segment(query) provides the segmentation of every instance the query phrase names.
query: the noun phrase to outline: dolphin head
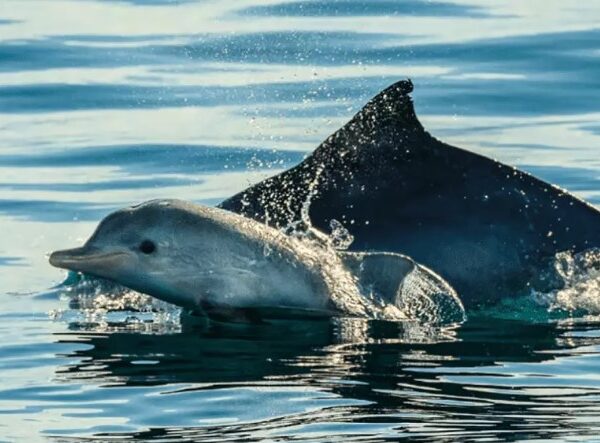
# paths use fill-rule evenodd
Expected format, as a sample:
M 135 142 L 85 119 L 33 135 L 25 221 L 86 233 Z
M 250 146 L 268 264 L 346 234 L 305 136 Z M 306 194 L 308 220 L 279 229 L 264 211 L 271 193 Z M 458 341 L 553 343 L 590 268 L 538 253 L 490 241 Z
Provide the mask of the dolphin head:
M 116 211 L 104 218 L 87 242 L 81 247 L 53 252 L 49 259 L 51 265 L 107 279 L 171 303 L 184 307 L 195 308 L 209 297 L 211 290 L 216 293 L 219 289 L 219 266 L 228 266 L 232 255 L 243 256 L 249 252 L 239 250 L 244 247 L 244 242 L 230 241 L 236 234 L 223 211 L 176 200 L 154 200 Z

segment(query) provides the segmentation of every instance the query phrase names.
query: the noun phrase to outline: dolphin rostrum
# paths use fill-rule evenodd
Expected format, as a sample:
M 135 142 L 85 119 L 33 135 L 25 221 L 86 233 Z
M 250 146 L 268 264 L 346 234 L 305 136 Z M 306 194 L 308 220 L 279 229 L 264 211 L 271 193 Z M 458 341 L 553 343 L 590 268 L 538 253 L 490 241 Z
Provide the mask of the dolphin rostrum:
M 55 266 L 107 279 L 192 311 L 201 311 L 216 318 L 235 319 L 257 319 L 257 312 L 299 311 L 304 314 L 329 315 L 346 315 L 396 320 L 416 317 L 428 320 L 461 321 L 464 313 L 461 303 L 452 288 L 437 275 L 403 255 L 391 253 L 352 253 L 335 250 L 324 238 L 323 234 L 291 236 L 257 221 L 225 210 L 202 206 L 178 200 L 154 200 L 135 206 L 119 210 L 105 217 L 83 247 L 55 252 L 50 255 L 50 263 Z
M 303 218 L 321 231 L 334 219 L 341 221 L 354 237 L 351 249 L 361 251 L 388 251 L 404 253 L 437 272 L 455 288 L 467 307 L 491 302 L 535 284 L 536 277 L 557 252 L 564 251 L 578 252 L 600 245 L 600 211 L 568 193 L 515 168 L 474 153 L 443 143 L 426 132 L 416 117 L 411 98 L 412 84 L 409 80 L 396 83 L 377 95 L 345 125 L 329 137 L 299 165 L 253 186 L 221 203 L 220 207 L 281 227 Z

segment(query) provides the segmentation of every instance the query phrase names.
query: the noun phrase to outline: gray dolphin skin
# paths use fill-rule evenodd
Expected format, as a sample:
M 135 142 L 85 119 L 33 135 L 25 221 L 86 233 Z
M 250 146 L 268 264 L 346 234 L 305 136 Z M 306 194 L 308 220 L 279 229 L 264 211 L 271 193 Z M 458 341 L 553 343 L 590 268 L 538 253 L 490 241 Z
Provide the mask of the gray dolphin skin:
M 437 272 L 454 287 L 467 307 L 488 304 L 526 289 L 557 252 L 570 250 L 576 252 L 600 245 L 600 213 L 593 207 L 566 192 L 514 168 L 477 154 L 441 142 L 425 131 L 417 118 L 409 94 L 414 87 L 409 80 L 396 83 L 377 95 L 343 127 L 329 137 L 299 165 L 249 188 L 221 203 L 220 207 L 280 227 L 302 218 L 309 201 L 308 214 L 311 224 L 323 231 L 333 219 L 341 221 L 354 237 L 352 250 L 402 252 Z
M 299 311 L 305 315 L 329 316 L 338 314 L 395 320 L 406 319 L 413 299 L 419 307 L 427 299 L 455 319 L 461 320 L 462 304 L 451 287 L 435 274 L 404 255 L 388 253 L 350 253 L 333 249 L 322 237 L 308 238 L 287 235 L 264 224 L 231 212 L 178 200 L 155 200 L 120 210 L 106 216 L 83 247 L 51 253 L 50 263 L 55 266 L 107 279 L 192 311 L 200 311 L 214 317 L 228 320 L 246 316 L 251 320 L 259 310 Z

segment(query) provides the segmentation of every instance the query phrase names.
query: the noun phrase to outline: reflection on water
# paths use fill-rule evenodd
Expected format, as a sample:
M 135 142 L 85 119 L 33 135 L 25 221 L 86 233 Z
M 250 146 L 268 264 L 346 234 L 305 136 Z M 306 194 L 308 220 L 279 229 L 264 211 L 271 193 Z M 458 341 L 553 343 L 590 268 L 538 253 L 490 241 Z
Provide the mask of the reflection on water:
M 85 306 L 73 307 L 50 288 L 63 276 L 47 264 L 46 252 L 84 241 L 101 218 L 118 207 L 153 198 L 183 198 L 214 205 L 250 184 L 297 162 L 386 85 L 405 77 L 413 78 L 415 108 L 426 128 L 444 141 L 514 164 L 599 205 L 600 73 L 597 5 L 574 0 L 526 1 L 488 0 L 391 1 L 243 0 L 222 3 L 199 0 L 28 0 L 0 1 L 0 409 L 0 441 L 126 438 L 167 441 L 283 441 L 394 441 L 402 437 L 417 441 L 488 441 L 554 438 L 595 441 L 599 432 L 598 319 L 547 311 L 546 307 L 512 300 L 492 312 L 473 313 L 462 327 L 436 330 L 405 324 L 357 321 L 292 321 L 250 326 L 202 323 L 199 319 L 106 309 L 100 316 L 92 316 Z M 568 301 L 579 300 L 578 280 L 568 288 Z M 596 299 L 587 297 L 587 306 L 598 306 Z
M 140 334 L 133 332 L 89 333 L 60 333 L 56 341 L 86 346 L 64 355 L 72 362 L 56 369 L 56 382 L 79 385 L 79 391 L 94 390 L 107 391 L 101 416 L 119 416 L 123 413 L 120 401 L 129 398 L 135 387 L 141 388 L 128 408 L 129 427 L 152 427 L 152 431 L 136 432 L 117 430 L 106 435 L 133 435 L 139 438 L 206 438 L 218 435 L 231 440 L 249 435 L 264 438 L 307 436 L 317 438 L 361 439 L 365 434 L 392 439 L 407 434 L 424 441 L 441 434 L 481 439 L 511 432 L 530 439 L 593 432 L 585 417 L 595 415 L 598 391 L 594 382 L 579 377 L 598 363 L 597 356 L 587 354 L 592 346 L 600 344 L 595 323 L 536 324 L 496 320 L 496 330 L 490 330 L 487 319 L 478 319 L 457 331 L 455 339 L 423 344 L 389 340 L 403 335 L 403 325 L 380 323 L 341 326 L 327 321 L 292 322 L 248 326 L 214 325 L 208 328 L 192 325 L 175 334 Z M 58 393 L 50 401 L 32 393 L 24 399 L 51 408 L 74 393 Z M 573 373 L 560 367 L 575 354 L 581 366 Z M 352 342 L 343 327 L 359 329 Z M 104 398 L 104 392 L 91 397 Z

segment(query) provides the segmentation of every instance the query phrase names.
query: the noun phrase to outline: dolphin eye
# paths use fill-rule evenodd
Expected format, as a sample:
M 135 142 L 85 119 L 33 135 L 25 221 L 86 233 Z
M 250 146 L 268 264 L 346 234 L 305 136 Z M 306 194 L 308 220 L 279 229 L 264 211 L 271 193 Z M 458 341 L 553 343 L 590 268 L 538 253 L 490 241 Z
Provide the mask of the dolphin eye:
M 156 250 L 156 246 L 155 243 L 150 240 L 144 240 L 140 243 L 139 248 L 139 249 L 142 253 L 146 254 L 150 254 L 152 253 Z

